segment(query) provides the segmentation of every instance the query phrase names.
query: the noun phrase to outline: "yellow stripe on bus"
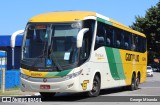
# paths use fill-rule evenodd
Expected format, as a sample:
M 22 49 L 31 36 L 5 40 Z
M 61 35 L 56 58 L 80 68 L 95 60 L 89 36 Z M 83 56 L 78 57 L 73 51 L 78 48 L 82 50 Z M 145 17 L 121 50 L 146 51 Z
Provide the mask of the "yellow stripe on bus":
M 40 77 L 40 78 L 44 77 L 49 73 L 47 72 L 38 72 L 25 69 L 21 69 L 23 68 L 19 69 L 22 71 L 20 72 L 28 76 L 33 77 Z

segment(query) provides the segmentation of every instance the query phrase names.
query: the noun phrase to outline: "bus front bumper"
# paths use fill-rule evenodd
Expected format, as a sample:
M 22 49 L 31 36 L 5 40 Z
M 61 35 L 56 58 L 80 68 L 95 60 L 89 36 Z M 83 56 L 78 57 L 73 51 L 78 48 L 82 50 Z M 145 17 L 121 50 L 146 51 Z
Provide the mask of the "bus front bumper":
M 38 92 L 82 92 L 83 90 L 81 84 L 80 86 L 79 77 L 78 75 L 77 77 L 63 81 L 57 82 L 36 82 L 30 81 L 26 79 L 22 78 L 20 78 L 21 82 L 20 87 L 22 91 Z M 45 86 L 48 88 L 41 88 L 41 86 L 42 86 L 46 87 Z

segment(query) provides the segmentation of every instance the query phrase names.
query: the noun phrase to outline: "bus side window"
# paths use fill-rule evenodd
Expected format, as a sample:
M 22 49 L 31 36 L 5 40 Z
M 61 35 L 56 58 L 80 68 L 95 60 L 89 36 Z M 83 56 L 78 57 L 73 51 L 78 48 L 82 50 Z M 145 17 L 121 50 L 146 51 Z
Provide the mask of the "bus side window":
M 139 39 L 140 39 L 139 44 L 140 42 L 140 48 L 139 46 L 140 52 L 144 53 L 146 50 L 146 39 L 145 38 L 140 36 Z
M 138 42 L 138 36 L 137 36 L 133 34 L 132 35 L 132 46 L 131 50 L 136 51 L 138 51 L 138 45 L 139 47 Z
M 124 31 L 123 35 L 124 33 L 124 41 L 123 45 L 124 47 L 123 48 L 127 50 L 130 50 L 131 49 L 130 45 L 131 41 L 130 38 L 131 38 L 129 34 L 131 33 L 129 33 L 125 31 Z
M 106 41 L 106 45 L 109 46 L 110 46 L 111 42 L 109 37 L 107 37 Z
M 143 54 L 147 49 L 147 45 L 146 47 L 147 42 L 146 38 L 142 38 L 142 50 Z
M 122 41 L 123 38 L 123 34 L 122 33 L 123 31 L 117 28 L 115 28 L 114 31 L 114 47 L 119 48 L 123 48 L 123 46 L 122 42 L 123 40 Z
M 105 24 L 103 23 L 98 22 L 97 32 L 96 37 L 95 46 L 95 50 L 102 46 L 104 46 L 106 41 L 105 34 Z
M 105 45 L 108 47 L 112 47 L 113 45 L 113 27 L 108 25 L 107 24 L 105 28 L 106 30 L 105 31 L 106 41 Z
M 137 51 L 140 52 L 142 52 L 142 37 L 140 36 L 138 36 L 138 47 Z
M 80 53 L 81 51 L 80 56 L 81 54 L 80 59 L 82 60 L 87 59 L 87 53 L 86 48 L 87 44 L 86 46 L 87 40 L 88 39 L 83 39 L 82 46 L 80 49 Z
M 140 37 L 136 35 L 135 37 L 135 41 L 136 49 L 134 50 L 139 51 L 139 46 L 140 48 L 139 42 L 139 38 L 137 37 Z
M 82 46 L 80 49 L 80 63 L 83 63 L 84 62 L 89 58 L 90 54 L 91 47 L 92 43 L 93 36 L 95 25 L 95 21 L 93 20 L 87 20 L 83 21 L 83 27 L 85 28 L 89 28 L 89 32 L 88 30 L 84 35 L 83 39 Z

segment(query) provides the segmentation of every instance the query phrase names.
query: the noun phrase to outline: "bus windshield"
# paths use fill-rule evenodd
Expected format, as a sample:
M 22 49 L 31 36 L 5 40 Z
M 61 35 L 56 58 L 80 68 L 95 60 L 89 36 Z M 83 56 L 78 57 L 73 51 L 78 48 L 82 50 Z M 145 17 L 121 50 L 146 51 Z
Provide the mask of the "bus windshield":
M 78 57 L 78 49 L 76 46 L 77 35 L 80 29 L 80 28 L 75 27 L 75 25 L 71 24 L 29 24 L 27 30 L 24 40 L 23 46 L 22 49 L 22 60 L 21 64 L 27 66 L 38 68 L 38 70 L 44 70 L 50 68 L 53 70 L 53 68 L 55 68 L 59 70 L 64 70 L 62 69 L 67 68 L 69 69 L 71 65 L 77 63 Z

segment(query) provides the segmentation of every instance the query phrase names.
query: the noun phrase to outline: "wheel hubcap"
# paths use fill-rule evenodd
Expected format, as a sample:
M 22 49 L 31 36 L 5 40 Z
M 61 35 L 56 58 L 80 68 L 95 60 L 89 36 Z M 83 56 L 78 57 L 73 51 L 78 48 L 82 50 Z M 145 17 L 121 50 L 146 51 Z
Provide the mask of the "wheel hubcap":
M 138 87 L 139 83 L 139 79 L 137 78 L 136 86 Z
M 93 85 L 92 92 L 96 92 L 98 88 L 98 84 L 95 80 L 93 83 Z

